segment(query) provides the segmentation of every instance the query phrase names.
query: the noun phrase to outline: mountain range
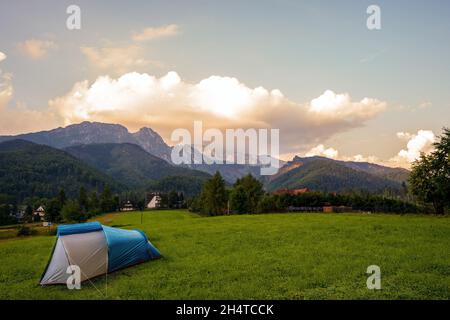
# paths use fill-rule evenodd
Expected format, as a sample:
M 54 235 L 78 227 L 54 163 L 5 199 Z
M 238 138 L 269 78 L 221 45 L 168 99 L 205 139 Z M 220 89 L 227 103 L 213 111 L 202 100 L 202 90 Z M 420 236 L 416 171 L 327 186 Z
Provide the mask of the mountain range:
M 285 164 L 279 171 L 277 175 L 271 176 L 265 179 L 267 189 L 273 191 L 282 188 L 287 188 L 291 189 L 302 188 L 332 192 L 340 192 L 360 190 L 365 190 L 370 192 L 379 193 L 388 190 L 398 193 L 404 192 L 404 185 L 409 175 L 409 171 L 401 168 L 392 168 L 370 163 L 364 162 L 340 161 L 318 156 L 304 158 L 296 156 L 293 160 Z
M 119 144 L 112 143 L 81 145 L 64 148 L 63 150 L 23 140 L 12 140 L 0 143 L 0 193 L 15 197 L 21 200 L 27 197 L 51 197 L 55 195 L 62 189 L 71 197 L 77 196 L 82 185 L 89 191 L 101 192 L 107 185 L 115 192 L 138 191 L 167 191 L 176 190 L 184 192 L 186 196 L 191 196 L 199 192 L 204 181 L 210 178 L 209 174 L 203 172 L 181 167 L 177 167 L 155 156 L 151 155 L 137 145 L 127 143 Z
M 134 133 L 130 133 L 126 127 L 118 124 L 110 124 L 95 122 L 90 122 L 86 121 L 79 124 L 70 125 L 64 128 L 59 127 L 53 130 L 22 134 L 14 136 L 0 136 L 0 142 L 17 139 L 25 140 L 39 144 L 46 145 L 60 149 L 76 145 L 82 145 L 104 143 L 129 143 L 138 145 L 151 154 L 170 162 L 170 157 L 171 149 L 163 140 L 160 135 L 151 129 L 145 127 Z
M 93 184 L 109 184 L 120 190 L 159 188 L 162 192 L 174 186 L 186 189 L 193 193 L 199 190 L 203 181 L 218 170 L 227 182 L 232 184 L 238 178 L 250 173 L 262 180 L 267 190 L 272 191 L 282 188 L 309 188 L 315 190 L 338 192 L 354 190 L 363 190 L 380 193 L 388 189 L 398 193 L 403 192 L 409 171 L 401 168 L 392 168 L 365 162 L 340 161 L 321 157 L 295 157 L 291 161 L 283 163 L 277 175 L 259 177 L 260 165 L 232 165 L 208 164 L 174 166 L 170 161 L 171 147 L 166 144 L 159 134 L 150 128 L 142 128 L 136 132 L 130 132 L 123 125 L 94 122 L 84 122 L 62 128 L 13 136 L 0 136 L 0 144 L 2 152 L 0 156 L 0 182 L 5 190 L 9 187 L 4 184 L 6 175 L 10 180 L 14 174 L 24 176 L 19 167 L 12 161 L 17 155 L 10 154 L 28 148 L 40 156 L 35 158 L 29 156 L 30 150 L 20 163 L 33 169 L 35 165 L 41 170 L 41 158 L 55 157 L 61 166 L 65 161 L 72 166 L 76 166 L 83 175 L 94 175 Z M 67 181 L 63 177 L 61 181 Z

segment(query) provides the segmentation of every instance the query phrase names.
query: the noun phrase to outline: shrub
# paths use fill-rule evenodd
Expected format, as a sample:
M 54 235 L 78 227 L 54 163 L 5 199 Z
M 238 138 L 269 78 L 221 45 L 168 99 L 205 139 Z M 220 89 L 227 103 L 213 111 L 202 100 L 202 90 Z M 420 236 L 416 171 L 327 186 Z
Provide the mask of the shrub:
M 30 236 L 36 234 L 36 230 L 33 229 L 27 226 L 23 225 L 21 225 L 18 229 L 17 236 Z
M 48 235 L 53 236 L 57 234 L 57 228 L 53 227 L 51 227 L 47 232 Z

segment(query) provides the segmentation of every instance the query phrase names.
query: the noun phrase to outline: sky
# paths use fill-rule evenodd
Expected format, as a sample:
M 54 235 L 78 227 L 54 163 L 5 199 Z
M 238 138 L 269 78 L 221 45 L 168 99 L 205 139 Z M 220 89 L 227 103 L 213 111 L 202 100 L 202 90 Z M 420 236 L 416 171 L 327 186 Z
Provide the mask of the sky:
M 154 128 L 169 145 L 171 132 L 177 128 L 192 128 L 194 120 L 202 120 L 206 128 L 280 128 L 280 147 L 283 160 L 298 155 L 321 155 L 337 159 L 375 162 L 392 166 L 407 167 L 422 152 L 429 152 L 444 126 L 450 126 L 450 2 L 445 0 L 415 1 L 348 0 L 338 1 L 104 1 L 8 1 L 0 0 L 0 134 L 13 134 L 50 129 L 88 120 L 124 124 L 131 132 L 145 126 Z M 381 11 L 381 30 L 369 30 L 366 26 L 368 5 L 378 5 Z M 73 4 L 81 9 L 81 30 L 68 30 L 66 8 Z

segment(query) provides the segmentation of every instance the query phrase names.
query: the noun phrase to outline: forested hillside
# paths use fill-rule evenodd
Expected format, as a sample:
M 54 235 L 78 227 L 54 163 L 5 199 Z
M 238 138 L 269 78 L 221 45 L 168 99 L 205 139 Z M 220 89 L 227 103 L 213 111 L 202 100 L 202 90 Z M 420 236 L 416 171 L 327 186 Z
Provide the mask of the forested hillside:
M 120 182 L 131 188 L 143 188 L 149 185 L 150 183 L 155 184 L 158 180 L 169 177 L 178 177 L 174 180 L 188 178 L 191 183 L 194 184 L 209 177 L 209 174 L 199 171 L 183 167 L 178 167 L 170 164 L 166 161 L 150 154 L 137 145 L 128 143 L 117 144 L 113 143 L 106 143 L 102 144 L 94 144 L 74 146 L 64 149 L 75 157 L 96 168 Z
M 38 197 L 53 197 L 63 188 L 68 196 L 76 196 L 83 185 L 86 189 L 101 190 L 108 184 L 113 191 L 122 191 L 125 187 L 111 178 L 63 151 L 21 140 L 14 140 L 0 143 L 0 194 L 5 194 L 10 195 L 21 201 L 25 197 L 37 196 Z

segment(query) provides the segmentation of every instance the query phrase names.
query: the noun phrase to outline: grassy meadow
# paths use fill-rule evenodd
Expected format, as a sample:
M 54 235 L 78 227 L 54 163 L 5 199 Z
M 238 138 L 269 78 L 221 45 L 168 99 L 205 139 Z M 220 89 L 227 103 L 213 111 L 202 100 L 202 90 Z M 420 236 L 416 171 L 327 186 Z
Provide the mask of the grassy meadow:
M 47 264 L 56 236 L 44 235 L 0 239 L 0 299 L 450 299 L 450 217 L 408 215 L 328 214 L 279 214 L 203 217 L 181 210 L 169 211 L 146 211 L 141 225 L 141 212 L 107 214 L 96 219 L 106 225 L 129 229 L 139 228 L 145 231 L 151 241 L 163 254 L 163 258 L 138 265 L 83 283 L 81 290 L 69 290 L 64 286 L 39 287 L 38 281 Z M 369 265 L 378 265 L 381 269 L 381 290 L 368 290 L 366 286 L 367 275 L 366 270 Z

